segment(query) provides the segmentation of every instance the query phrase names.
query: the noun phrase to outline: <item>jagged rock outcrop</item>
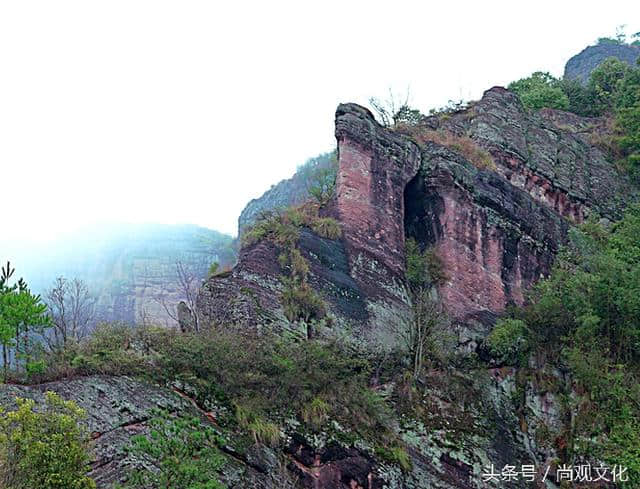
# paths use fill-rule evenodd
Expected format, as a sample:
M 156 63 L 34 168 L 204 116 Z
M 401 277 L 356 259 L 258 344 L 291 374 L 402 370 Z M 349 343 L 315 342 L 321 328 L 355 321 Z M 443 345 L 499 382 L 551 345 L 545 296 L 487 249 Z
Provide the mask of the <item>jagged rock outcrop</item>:
M 592 142 L 604 126 L 601 122 L 550 109 L 532 113 L 524 109 L 515 95 L 496 86 L 466 110 L 427 118 L 410 130 L 384 128 L 368 110 L 353 104 L 341 104 L 335 114 L 339 161 L 335 199 L 320 212 L 339 221 L 343 230 L 340 239 L 321 238 L 311 229 L 301 228 L 296 246 L 309 265 L 308 283 L 325 300 L 335 331 L 348 341 L 389 345 L 411 317 L 411 301 L 405 280 L 404 236 L 414 237 L 422 248 L 432 248 L 443 264 L 446 277 L 437 287 L 437 295 L 454 321 L 451 330 L 453 349 L 466 355 L 445 369 L 427 369 L 414 392 L 410 415 L 403 409 L 399 385 L 372 385 L 387 401 L 389 427 L 402 439 L 408 458 L 403 469 L 336 423 L 329 423 L 319 432 L 307 433 L 298 419 L 280 419 L 284 442 L 275 450 L 256 444 L 241 453 L 225 447 L 229 462 L 220 478 L 230 487 L 273 489 L 300 485 L 307 489 L 426 489 L 485 489 L 503 487 L 502 481 L 484 482 L 482 476 L 489 466 L 532 464 L 540 472 L 557 461 L 570 435 L 572 414 L 561 399 L 572 396 L 572 382 L 565 372 L 554 370 L 544 358 L 531 358 L 528 365 L 515 369 L 484 358 L 481 343 L 492 321 L 511 303 L 522 304 L 527 287 L 548 272 L 570 226 L 595 213 L 615 220 L 625 203 L 637 198 L 637 192 Z M 92 377 L 34 387 L 12 387 L 0 392 L 0 404 L 8 404 L 10 395 L 40 396 L 48 388 L 76 401 L 90 413 L 89 425 L 96 441 L 97 455 L 93 473 L 102 488 L 122 475 L 130 461 L 121 450 L 131 434 L 145 431 L 151 407 L 192 411 L 207 423 L 208 415 L 183 385 L 179 388 L 152 386 L 128 379 Z M 304 326 L 288 323 L 280 301 L 286 265 L 279 259 L 284 249 L 273 240 L 264 239 L 243 247 L 236 268 L 207 279 L 197 299 L 197 320 L 223 325 L 258 328 L 268 324 L 295 329 Z M 492 164 L 480 168 L 461 144 L 487 152 Z M 429 131 L 449 134 L 461 139 L 446 147 L 435 142 Z M 179 312 L 186 330 L 194 316 L 184 304 Z M 511 487 L 524 489 L 531 486 L 523 480 L 509 482 Z
M 625 44 L 604 43 L 585 48 L 583 51 L 569 59 L 565 66 L 564 77 L 570 79 L 578 79 L 581 83 L 586 84 L 592 71 L 596 68 L 606 59 L 610 57 L 614 57 L 634 66 L 640 56 L 640 46 L 629 45 Z
M 308 488 L 341 489 L 352 480 L 369 489 L 383 489 L 382 481 L 374 477 L 376 464 L 373 458 L 360 450 L 331 444 L 319 450 L 313 448 L 305 438 L 294 433 L 288 436 L 289 443 L 278 451 L 258 443 L 238 449 L 234 445 L 236 434 L 227 432 L 216 423 L 214 414 L 201 408 L 191 396 L 193 392 L 189 386 L 179 383 L 175 386 L 165 387 L 126 377 L 91 376 L 30 386 L 0 386 L 0 407 L 14 409 L 16 397 L 36 400 L 36 406 L 44 406 L 45 392 L 54 391 L 63 398 L 72 400 L 87 413 L 85 425 L 90 435 L 92 460 L 89 475 L 96 482 L 98 489 L 110 489 L 126 480 L 130 470 L 144 465 L 145 461 L 128 449 L 132 436 L 149 433 L 150 421 L 162 410 L 172 414 L 199 418 L 203 426 L 211 427 L 225 436 L 231 444 L 220 447 L 225 461 L 218 478 L 230 489 L 292 489 L 300 487 L 300 480 Z
M 502 88 L 493 88 L 469 109 L 452 115 L 428 118 L 424 126 L 468 138 L 491 155 L 496 168 L 480 170 L 454 151 L 428 143 L 423 150 L 421 172 L 409 185 L 405 193 L 407 209 L 405 220 L 407 232 L 425 246 L 434 246 L 443 262 L 448 278 L 440 288 L 442 299 L 455 318 L 463 319 L 485 313 L 499 313 L 510 303 L 522 305 L 527 287 L 549 272 L 555 254 L 564 241 L 569 225 L 581 222 L 592 212 L 611 217 L 617 216 L 623 206 L 623 199 L 630 197 L 631 190 L 602 151 L 590 143 L 590 131 L 596 130 L 597 122 L 559 111 L 545 110 L 532 115 L 523 108 L 516 95 Z
M 413 137 L 380 126 L 368 110 L 353 104 L 341 104 L 336 111 L 336 132 L 339 160 L 336 197 L 328 212 L 342 224 L 343 238 L 333 241 L 320 238 L 307 229 L 298 246 L 311 265 L 311 284 L 322 294 L 338 324 L 356 327 L 359 339 L 387 339 L 409 319 L 410 302 L 404 278 L 404 233 L 414 236 L 423 247 L 433 247 L 444 264 L 447 280 L 439 286 L 440 297 L 450 314 L 460 322 L 474 317 L 489 321 L 510 303 L 522 304 L 527 287 L 549 272 L 555 254 L 564 241 L 570 224 L 582 222 L 592 212 L 615 218 L 633 192 L 623 176 L 619 175 L 602 150 L 590 143 L 595 132 L 602 130 L 600 121 L 548 109 L 533 114 L 524 109 L 515 94 L 497 87 L 487 91 L 481 100 L 461 112 L 426 118 L 414 131 L 443 131 L 467 139 L 490 154 L 496 168 L 479 169 L 459 151 L 428 141 L 421 145 Z M 274 243 L 260 242 L 242 250 L 238 266 L 228 276 L 209 279 L 199 296 L 199 315 L 208 321 L 236 324 L 260 324 L 285 321 L 279 302 L 281 269 L 277 259 L 280 251 Z

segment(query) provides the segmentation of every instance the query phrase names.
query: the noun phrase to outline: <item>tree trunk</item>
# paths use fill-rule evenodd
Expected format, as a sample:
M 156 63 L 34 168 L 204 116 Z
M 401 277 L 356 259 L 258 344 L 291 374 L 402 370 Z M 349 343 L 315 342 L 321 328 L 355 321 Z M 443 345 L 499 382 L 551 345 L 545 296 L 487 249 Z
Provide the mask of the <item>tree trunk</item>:
M 6 385 L 7 381 L 8 360 L 7 355 L 7 345 L 3 344 L 3 361 L 4 381 L 3 381 Z

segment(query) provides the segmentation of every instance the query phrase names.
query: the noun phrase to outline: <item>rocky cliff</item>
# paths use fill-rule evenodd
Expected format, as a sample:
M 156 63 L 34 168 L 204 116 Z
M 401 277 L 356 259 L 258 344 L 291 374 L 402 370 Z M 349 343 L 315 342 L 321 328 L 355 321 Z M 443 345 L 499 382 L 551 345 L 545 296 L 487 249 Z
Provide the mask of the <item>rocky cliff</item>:
M 185 299 L 185 292 L 177 274 L 176 266 L 179 262 L 192 282 L 194 293 L 201 281 L 205 278 L 212 263 L 219 262 L 221 267 L 234 265 L 236 254 L 231 237 L 206 228 L 193 225 L 127 224 L 111 224 L 91 227 L 69 235 L 55 242 L 33 250 L 18 250 L 10 256 L 19 273 L 25 278 L 34 290 L 44 295 L 53 285 L 56 278 L 62 276 L 69 279 L 78 278 L 85 282 L 96 301 L 96 321 L 118 321 L 130 324 L 141 323 L 174 324 L 174 320 L 165 310 L 163 303 L 173 312 L 180 301 Z
M 580 222 L 593 213 L 613 219 L 633 192 L 623 176 L 619 175 L 603 151 L 591 143 L 594 133 L 601 130 L 601 122 L 547 109 L 533 114 L 524 109 L 515 95 L 502 88 L 493 88 L 468 109 L 452 114 L 430 117 L 411 129 L 390 130 L 379 125 L 368 110 L 353 104 L 340 105 L 335 115 L 339 165 L 335 198 L 326 213 L 336 217 L 344 230 L 341 240 L 322 239 L 308 229 L 303 232 L 298 246 L 311 265 L 311 284 L 322 294 L 337 324 L 359 330 L 358 338 L 389 338 L 389 328 L 408 320 L 410 303 L 404 276 L 404 235 L 414 236 L 423 248 L 433 248 L 443 263 L 447 278 L 437 289 L 444 305 L 453 318 L 463 323 L 470 318 L 492 318 L 510 304 L 522 304 L 527 287 L 550 271 L 554 255 L 564 242 L 569 225 Z M 281 268 L 277 259 L 281 251 L 275 243 L 260 242 L 242 249 L 238 267 L 228 276 L 208 280 L 198 297 L 202 316 L 213 322 L 251 324 L 285 321 L 279 301 Z M 463 142 L 489 154 L 491 166 L 479 169 L 460 146 Z M 441 145 L 429 134 L 448 134 L 454 144 Z
M 569 59 L 565 66 L 564 77 L 570 79 L 577 79 L 585 85 L 592 71 L 596 68 L 606 59 L 610 57 L 614 57 L 634 66 L 640 56 L 640 46 L 629 45 L 625 44 L 605 43 L 586 47 L 583 51 Z
M 432 283 L 432 292 L 451 318 L 440 344 L 452 354 L 443 367 L 435 360 L 416 383 L 405 387 L 398 377 L 383 385 L 375 375 L 368 387 L 384 404 L 385 427 L 402 442 L 401 459 L 375 449 L 362 434 L 330 419 L 320 430 L 309 432 L 299 418 L 278 419 L 282 443 L 273 449 L 257 440 L 239 452 L 232 443 L 246 434 L 224 431 L 229 444 L 221 447 L 228 462 L 219 478 L 230 488 L 379 489 L 496 489 L 505 483 L 483 477 L 490 466 L 532 464 L 538 479 L 562 457 L 571 435 L 573 414 L 566 400 L 574 394 L 572 379 L 538 354 L 516 369 L 486 355 L 481 344 L 496 317 L 510 304 L 522 304 L 529 285 L 548 273 L 571 225 L 594 215 L 615 220 L 626 203 L 639 196 L 594 142 L 605 128 L 602 121 L 551 110 L 527 112 L 514 94 L 496 86 L 465 110 L 427 117 L 412 126 L 382 127 L 368 110 L 353 104 L 341 104 L 335 113 L 338 162 L 335 197 L 318 212 L 339 222 L 341 234 L 333 239 L 321 236 L 319 230 L 300 222 L 295 244 L 308 267 L 308 283 L 324 302 L 329 314 L 316 325 L 321 335 L 339 337 L 349 364 L 363 354 L 382 364 L 390 358 L 377 347 L 374 355 L 353 346 L 392 346 L 412 316 L 412 304 L 405 276 L 405 238 L 413 237 L 422 249 L 429 249 L 442 265 L 444 277 Z M 0 392 L 0 404 L 9 404 L 15 394 L 40 399 L 44 390 L 54 390 L 86 407 L 95 443 L 94 477 L 105 489 L 135 462 L 124 450 L 130 435 L 146 431 L 152 407 L 200 415 L 202 423 L 223 430 L 215 417 L 230 407 L 217 404 L 215 392 L 198 392 L 197 375 L 161 387 L 126 378 L 94 376 L 30 387 L 10 387 Z M 206 280 L 198 297 L 199 316 L 203 322 L 263 330 L 267 327 L 296 332 L 307 325 L 289 321 L 282 306 L 283 276 L 291 272 L 284 239 L 256 239 L 244 245 L 234 269 Z M 509 482 L 509 488 L 533 487 L 522 478 Z M 277 357 L 279 368 L 287 368 L 287 359 Z

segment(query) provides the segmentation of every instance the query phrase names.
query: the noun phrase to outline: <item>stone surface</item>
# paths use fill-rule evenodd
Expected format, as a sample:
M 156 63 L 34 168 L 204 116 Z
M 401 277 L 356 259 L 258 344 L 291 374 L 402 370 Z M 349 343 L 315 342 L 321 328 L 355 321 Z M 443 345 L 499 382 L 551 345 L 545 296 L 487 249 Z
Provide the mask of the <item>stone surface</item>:
M 634 46 L 623 44 L 599 44 L 586 48 L 578 54 L 569 59 L 565 66 L 564 75 L 565 78 L 576 79 L 586 84 L 592 71 L 606 59 L 610 57 L 615 57 L 635 67 L 636 60 L 640 57 L 640 46 Z
M 44 404 L 44 393 L 48 391 L 55 392 L 65 399 L 72 399 L 88 414 L 86 425 L 93 441 L 93 460 L 90 474 L 96 481 L 99 487 L 109 487 L 114 483 L 122 480 L 128 468 L 134 461 L 131 455 L 124 454 L 124 447 L 128 445 L 130 437 L 145 432 L 147 422 L 152 418 L 152 409 L 164 409 L 171 412 L 178 412 L 186 410 L 190 407 L 186 401 L 171 391 L 125 377 L 111 377 L 93 376 L 65 381 L 48 383 L 35 386 L 0 386 L 0 405 L 11 406 L 15 397 L 32 398 L 39 404 Z
M 568 227 L 594 213 L 614 219 L 637 194 L 599 148 L 591 144 L 594 134 L 605 129 L 603 121 L 547 109 L 532 114 L 524 109 L 515 94 L 495 86 L 468 109 L 455 113 L 427 118 L 417 130 L 443 130 L 468 139 L 491 155 L 496 168 L 479 170 L 459 152 L 430 142 L 420 145 L 410 137 L 379 125 L 369 111 L 354 104 L 341 104 L 336 111 L 336 136 L 338 148 L 337 192 L 329 213 L 341 222 L 344 237 L 331 243 L 306 231 L 298 245 L 312 265 L 311 284 L 322 294 L 338 324 L 355 328 L 361 340 L 388 343 L 393 342 L 394 331 L 402 330 L 410 315 L 410 302 L 404 277 L 404 234 L 413 235 L 424 248 L 433 247 L 443 263 L 448 278 L 438 289 L 446 308 L 456 320 L 479 319 L 489 322 L 509 304 L 522 304 L 527 287 L 549 272 L 556 252 L 565 240 Z M 242 250 L 238 265 L 229 276 L 207 280 L 198 300 L 200 312 L 207 320 L 223 324 L 261 324 L 284 320 L 279 304 L 281 270 L 277 260 L 280 250 L 274 244 L 260 243 Z
M 591 145 L 589 135 L 602 126 L 598 120 L 581 118 L 572 114 L 547 109 L 531 115 L 521 105 L 516 95 L 502 88 L 496 87 L 486 92 L 481 100 L 468 109 L 445 117 L 433 116 L 424 123 L 429 129 L 444 130 L 473 140 L 477 145 L 490 153 L 496 165 L 495 169 L 479 170 L 461 155 L 433 143 L 423 146 L 421 173 L 409 183 L 405 195 L 406 204 L 405 225 L 408 234 L 413 236 L 425 247 L 433 246 L 443 262 L 448 279 L 440 287 L 441 296 L 455 318 L 464 320 L 484 312 L 499 313 L 509 304 L 523 304 L 526 288 L 549 272 L 555 254 L 564 242 L 569 225 L 579 223 L 593 212 L 613 218 L 618 217 L 625 201 L 636 192 L 617 171 L 601 150 Z

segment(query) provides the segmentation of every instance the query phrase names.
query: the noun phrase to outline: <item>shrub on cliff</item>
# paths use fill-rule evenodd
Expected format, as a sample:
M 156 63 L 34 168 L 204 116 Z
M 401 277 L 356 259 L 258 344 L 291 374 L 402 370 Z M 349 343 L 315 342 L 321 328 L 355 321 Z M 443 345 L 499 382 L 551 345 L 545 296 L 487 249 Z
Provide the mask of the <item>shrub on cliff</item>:
M 429 141 L 437 143 L 463 155 L 469 162 L 477 168 L 484 170 L 496 170 L 496 165 L 491 155 L 477 144 L 474 140 L 465 135 L 459 135 L 447 130 L 433 130 L 418 126 L 402 126 L 398 130 L 415 138 L 418 143 L 423 144 Z
M 571 369 L 578 392 L 585 393 L 569 399 L 571 411 L 576 413 L 571 443 L 577 456 L 590 456 L 629 468 L 630 482 L 620 487 L 637 487 L 640 482 L 640 454 L 637 443 L 640 438 L 640 333 L 640 239 L 640 205 L 631 205 L 621 221 L 607 227 L 592 219 L 571 233 L 571 246 L 560 255 L 550 277 L 538 283 L 532 290 L 529 306 L 516 314 L 516 319 L 503 321 L 488 340 L 500 352 L 513 353 L 524 336 L 532 350 Z
M 158 411 L 150 423 L 150 433 L 146 435 L 138 435 L 133 437 L 128 450 L 148 465 L 136 468 L 130 474 L 127 481 L 120 489 L 153 489 L 174 488 L 197 489 L 222 489 L 226 487 L 218 481 L 219 470 L 224 466 L 225 459 L 218 447 L 226 442 L 210 427 L 202 424 L 200 420 L 194 417 L 175 417 L 164 411 Z
M 298 168 L 297 173 L 303 180 L 306 189 L 309 195 L 321 206 L 326 204 L 334 197 L 335 193 L 336 179 L 338 166 L 336 150 L 332 152 L 320 155 L 317 157 L 309 159 L 305 164 Z
M 243 245 L 248 246 L 266 239 L 278 245 L 289 249 L 295 247 L 302 227 L 310 228 L 317 234 L 324 238 L 335 239 L 339 238 L 341 233 L 340 224 L 335 219 L 328 217 L 319 217 L 319 205 L 309 202 L 302 205 L 263 213 L 252 227 L 243 234 Z
M 617 94 L 620 83 L 628 74 L 632 69 L 628 64 L 614 57 L 607 59 L 602 63 L 591 73 L 588 84 L 589 89 L 595 94 L 595 102 L 596 106 L 600 112 L 612 109 L 616 103 Z
M 557 79 L 547 72 L 535 72 L 530 76 L 516 81 L 509 84 L 507 88 L 517 94 L 525 107 L 535 110 L 540 109 L 545 107 L 549 108 L 565 110 L 569 108 L 569 100 L 567 96 L 563 91 Z
M 444 265 L 441 259 L 433 248 L 428 248 L 422 251 L 414 238 L 408 237 L 405 246 L 406 276 L 412 290 L 417 290 L 430 284 L 440 284 L 447 280 L 446 273 L 444 269 Z
M 510 318 L 504 318 L 498 321 L 487 338 L 486 342 L 491 354 L 502 362 L 508 364 L 519 365 L 524 362 L 528 348 L 528 331 L 526 325 L 522 320 Z
M 324 318 L 326 314 L 326 309 L 323 301 L 307 283 L 291 279 L 283 279 L 284 287 L 281 297 L 281 301 L 285 315 L 289 321 L 294 322 L 302 321 L 309 326 L 312 321 Z
M 18 398 L 16 411 L 4 412 L 0 407 L 0 486 L 15 489 L 94 489 L 96 486 L 94 481 L 86 475 L 90 463 L 88 435 L 81 423 L 86 414 L 72 401 L 64 401 L 56 393 L 46 392 L 46 408 L 41 412 L 35 411 L 35 401 Z

